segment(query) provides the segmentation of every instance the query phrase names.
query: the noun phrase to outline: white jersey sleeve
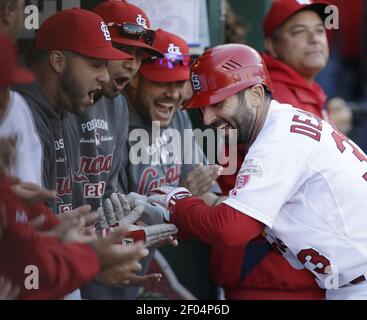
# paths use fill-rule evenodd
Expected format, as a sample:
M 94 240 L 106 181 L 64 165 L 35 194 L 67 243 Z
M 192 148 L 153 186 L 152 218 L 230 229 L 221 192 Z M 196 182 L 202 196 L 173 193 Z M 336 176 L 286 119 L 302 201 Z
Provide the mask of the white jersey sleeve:
M 42 147 L 34 122 L 33 117 L 27 104 L 19 93 L 11 91 L 9 103 L 4 117 L 0 123 L 0 137 L 8 137 L 15 134 L 17 138 L 17 144 L 16 148 L 17 156 L 16 162 L 10 170 L 10 174 L 17 177 L 22 181 L 35 183 L 41 187 L 42 185 Z

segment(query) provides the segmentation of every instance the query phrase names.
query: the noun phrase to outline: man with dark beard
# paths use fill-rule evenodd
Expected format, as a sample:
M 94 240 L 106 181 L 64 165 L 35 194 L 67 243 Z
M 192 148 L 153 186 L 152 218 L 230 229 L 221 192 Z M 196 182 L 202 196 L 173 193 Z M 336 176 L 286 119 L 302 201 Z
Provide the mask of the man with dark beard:
M 323 90 L 315 81 L 315 77 L 327 64 L 329 53 L 325 24 L 327 3 L 323 1 L 306 1 L 278 0 L 273 2 L 271 7 L 264 19 L 263 27 L 264 31 L 266 52 L 262 54 L 270 75 L 274 88 L 274 99 L 281 103 L 286 103 L 323 118 L 325 114 L 326 96 Z M 309 273 L 303 270 L 295 270 L 265 241 L 262 243 L 251 243 L 244 249 L 214 248 L 212 252 L 212 270 L 215 281 L 224 288 L 226 299 L 323 299 L 325 293 L 317 287 Z M 227 153 L 232 148 L 237 149 L 236 173 L 229 175 L 222 175 L 218 181 L 224 194 L 228 194 L 235 184 L 237 175 L 247 151 L 242 143 L 237 146 L 225 147 Z M 329 107 L 341 104 L 329 103 Z M 259 277 L 263 273 L 268 277 Z M 230 267 L 226 261 L 231 261 Z M 233 272 L 233 265 L 237 271 Z
M 88 11 L 75 8 L 65 10 L 57 13 L 46 20 L 39 29 L 36 40 L 36 53 L 30 59 L 30 66 L 37 78 L 37 82 L 31 85 L 17 87 L 16 90 L 24 97 L 31 109 L 43 148 L 43 178 L 44 188 L 57 191 L 57 203 L 49 203 L 55 213 L 61 213 L 72 209 L 72 188 L 70 174 L 75 171 L 72 167 L 78 154 L 74 154 L 74 150 L 68 145 L 72 132 L 66 130 L 64 121 L 68 111 L 72 113 L 81 114 L 94 103 L 94 95 L 101 89 L 102 85 L 109 82 L 109 75 L 107 69 L 107 61 L 112 60 L 130 59 L 130 56 L 112 47 L 110 35 L 107 26 L 99 16 Z
M 161 205 L 168 210 L 163 216 L 167 222 L 174 223 L 179 229 L 189 233 L 214 246 L 244 248 L 250 240 L 262 236 L 287 259 L 294 269 L 306 269 L 319 287 L 326 290 L 326 299 L 367 299 L 367 283 L 365 273 L 367 262 L 364 248 L 367 242 L 366 227 L 367 157 L 358 146 L 331 125 L 313 114 L 276 101 L 272 98 L 273 86 L 263 59 L 255 50 L 247 46 L 236 44 L 228 44 L 209 49 L 191 66 L 191 78 L 194 95 L 186 104 L 186 108 L 200 108 L 204 124 L 223 129 L 228 137 L 232 134 L 230 129 L 238 130 L 241 138 L 237 142 L 242 144 L 249 150 L 237 176 L 236 182 L 227 199 L 213 208 L 207 206 L 201 199 L 192 197 L 189 191 L 182 188 L 163 187 L 152 191 L 156 194 L 148 197 L 148 202 Z M 267 273 L 262 270 L 257 277 L 268 277 Z

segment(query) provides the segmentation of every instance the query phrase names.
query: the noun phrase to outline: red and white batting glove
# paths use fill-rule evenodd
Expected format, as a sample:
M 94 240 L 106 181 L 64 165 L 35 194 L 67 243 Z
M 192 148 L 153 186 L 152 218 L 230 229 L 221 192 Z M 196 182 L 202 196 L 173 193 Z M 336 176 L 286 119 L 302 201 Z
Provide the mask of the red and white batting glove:
M 164 186 L 159 188 L 153 189 L 147 199 L 149 203 L 155 203 L 169 210 L 164 218 L 167 222 L 170 221 L 170 213 L 177 200 L 192 196 L 191 192 L 185 188 L 181 187 L 176 187 Z
M 178 231 L 175 225 L 166 223 L 149 226 L 139 226 L 135 225 L 142 215 L 144 208 L 143 206 L 138 206 L 132 209 L 130 214 L 120 220 L 116 226 L 98 230 L 99 236 L 106 237 L 116 229 L 116 227 L 122 226 L 126 226 L 128 228 L 129 232 L 123 240 L 122 244 L 129 246 L 133 244 L 138 241 L 143 241 L 146 247 L 152 246 L 159 242 L 166 240 L 171 236 L 175 235 Z M 100 208 L 99 210 L 104 210 Z

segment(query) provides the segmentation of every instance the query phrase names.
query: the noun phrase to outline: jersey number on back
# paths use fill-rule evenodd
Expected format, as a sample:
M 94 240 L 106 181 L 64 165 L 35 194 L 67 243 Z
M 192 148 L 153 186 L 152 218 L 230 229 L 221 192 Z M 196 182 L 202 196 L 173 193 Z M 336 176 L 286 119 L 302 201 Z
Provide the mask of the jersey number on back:
M 304 135 L 309 137 L 319 142 L 321 138 L 322 126 L 321 119 L 309 113 L 303 112 L 306 116 L 305 119 L 300 119 L 300 116 L 296 115 L 293 117 L 292 121 L 298 124 L 291 125 L 290 132 Z M 353 153 L 360 162 L 367 161 L 367 156 L 347 137 L 341 133 L 334 127 L 333 128 L 332 137 L 334 140 L 339 151 L 343 154 L 346 149 L 345 143 L 349 145 L 353 149 Z M 367 171 L 362 177 L 367 181 Z M 312 123 L 314 119 L 316 123 Z

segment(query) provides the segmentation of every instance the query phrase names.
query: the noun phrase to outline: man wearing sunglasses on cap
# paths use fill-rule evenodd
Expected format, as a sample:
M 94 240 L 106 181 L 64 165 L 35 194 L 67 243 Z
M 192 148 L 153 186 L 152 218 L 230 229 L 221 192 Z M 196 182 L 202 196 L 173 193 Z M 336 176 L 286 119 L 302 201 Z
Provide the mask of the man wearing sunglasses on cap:
M 122 91 L 126 85 L 135 75 L 138 71 L 140 67 L 143 54 L 151 56 L 163 56 L 162 52 L 154 48 L 152 44 L 155 38 L 155 31 L 150 29 L 150 22 L 148 17 L 145 12 L 136 6 L 125 1 L 114 1 L 113 0 L 103 2 L 95 7 L 93 11 L 105 20 L 109 30 L 114 48 L 121 50 L 134 58 L 133 60 L 110 61 L 110 70 L 118 70 L 115 81 L 104 87 L 104 91 L 110 95 L 110 96 Z
M 96 211 L 101 204 L 101 200 L 103 196 L 117 190 L 117 174 L 122 162 L 122 155 L 127 139 L 127 125 L 120 125 L 128 122 L 128 113 L 127 104 L 121 93 L 125 86 L 136 73 L 140 66 L 140 55 L 139 50 L 148 50 L 151 54 L 162 55 L 161 53 L 145 43 L 143 39 L 134 41 L 143 47 L 137 47 L 130 59 L 109 61 L 107 69 L 111 81 L 102 84 L 101 89 L 94 95 L 94 103 L 81 114 L 69 114 L 65 122 L 69 132 L 73 132 L 70 143 L 74 152 L 80 152 L 76 165 L 78 169 L 73 179 L 73 201 L 72 206 L 76 207 L 88 203 Z M 107 1 L 95 7 L 94 12 L 100 16 L 110 25 L 113 20 L 133 20 L 129 15 L 133 10 L 135 15 L 146 15 L 138 8 L 125 2 L 115 1 Z M 126 39 L 118 33 L 109 32 L 113 46 L 123 54 L 125 54 L 118 44 Z M 147 29 L 154 39 L 154 31 Z M 130 21 L 127 25 L 134 25 Z M 65 181 L 69 176 L 65 176 Z

